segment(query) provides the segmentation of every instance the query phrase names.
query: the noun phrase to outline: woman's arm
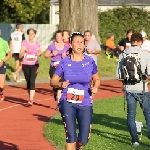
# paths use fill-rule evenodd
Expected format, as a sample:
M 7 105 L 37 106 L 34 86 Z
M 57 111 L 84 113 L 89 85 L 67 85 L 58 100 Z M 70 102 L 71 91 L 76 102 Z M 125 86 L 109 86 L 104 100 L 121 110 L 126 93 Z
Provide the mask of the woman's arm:
M 100 78 L 98 74 L 98 71 L 95 75 L 94 73 L 92 77 L 92 81 L 91 90 L 94 95 L 97 91 L 100 85 Z
M 25 52 L 25 48 L 26 47 L 22 46 L 19 54 L 19 58 L 22 58 L 24 55 L 26 51 Z
M 70 84 L 68 80 L 63 82 L 59 82 L 59 81 L 61 78 L 61 77 L 55 74 L 54 74 L 51 80 L 50 81 L 50 86 L 51 86 L 55 88 L 67 88 L 69 84 Z
M 45 58 L 49 58 L 55 55 L 52 54 L 54 53 L 52 53 L 48 50 L 47 49 L 44 55 Z
M 62 82 L 60 82 L 58 81 L 62 78 L 61 77 L 55 74 L 54 74 L 51 80 L 50 81 L 50 86 L 57 88 L 63 87 L 62 86 Z
M 37 56 L 41 56 L 42 52 L 41 53 L 41 49 L 38 49 Z

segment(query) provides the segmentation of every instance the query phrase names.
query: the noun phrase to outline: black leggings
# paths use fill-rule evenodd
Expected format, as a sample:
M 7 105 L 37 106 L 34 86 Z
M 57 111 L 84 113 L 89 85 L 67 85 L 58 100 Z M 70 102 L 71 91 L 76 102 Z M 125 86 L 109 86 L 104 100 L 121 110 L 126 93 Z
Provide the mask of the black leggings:
M 22 71 L 23 69 L 24 74 L 27 84 L 27 89 L 30 90 L 35 90 L 35 80 L 37 76 L 37 73 L 36 72 L 39 66 L 40 65 L 24 65 L 23 63 L 22 67 Z

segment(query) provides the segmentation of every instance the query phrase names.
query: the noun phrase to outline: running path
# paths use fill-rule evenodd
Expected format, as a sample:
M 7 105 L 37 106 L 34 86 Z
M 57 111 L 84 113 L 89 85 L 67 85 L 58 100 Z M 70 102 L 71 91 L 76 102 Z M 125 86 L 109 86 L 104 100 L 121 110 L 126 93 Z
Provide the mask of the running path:
M 17 86 L 7 86 L 5 89 L 5 93 L 6 97 L 5 101 L 0 103 L 0 150 L 55 150 L 57 149 L 53 146 L 44 138 L 43 133 L 43 128 L 44 124 L 48 121 L 50 116 L 54 115 L 58 111 L 55 111 L 56 103 L 53 99 L 52 92 L 50 89 L 49 84 L 38 84 L 37 87 L 37 92 L 35 98 L 35 103 L 32 108 L 26 107 L 25 103 L 28 98 L 28 97 L 27 93 L 25 89 L 25 85 Z M 98 92 L 95 96 L 95 99 L 108 98 L 115 96 L 118 96 L 123 95 L 121 88 L 121 82 L 115 80 L 111 80 L 109 81 L 101 81 L 101 86 Z

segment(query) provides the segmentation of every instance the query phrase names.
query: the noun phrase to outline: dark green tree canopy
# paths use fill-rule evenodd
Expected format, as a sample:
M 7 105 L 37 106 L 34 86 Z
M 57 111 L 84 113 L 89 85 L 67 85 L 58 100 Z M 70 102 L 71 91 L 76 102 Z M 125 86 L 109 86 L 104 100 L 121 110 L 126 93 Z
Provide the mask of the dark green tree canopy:
M 19 22 L 24 23 L 38 23 L 40 24 L 49 23 L 49 0 L 1 0 L 0 3 L 0 10 L 1 8 L 0 15 L 0 22 L 7 23 L 15 23 Z

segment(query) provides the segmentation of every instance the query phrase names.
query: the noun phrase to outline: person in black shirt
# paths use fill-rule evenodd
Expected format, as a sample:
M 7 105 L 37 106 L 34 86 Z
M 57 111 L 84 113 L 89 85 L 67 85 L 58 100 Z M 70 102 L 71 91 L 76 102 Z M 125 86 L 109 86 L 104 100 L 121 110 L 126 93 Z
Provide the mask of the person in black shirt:
M 131 45 L 131 36 L 134 32 L 134 29 L 130 29 L 128 30 L 127 31 L 127 37 L 121 40 L 118 44 L 119 49 L 122 51 L 125 49 L 130 47 Z

